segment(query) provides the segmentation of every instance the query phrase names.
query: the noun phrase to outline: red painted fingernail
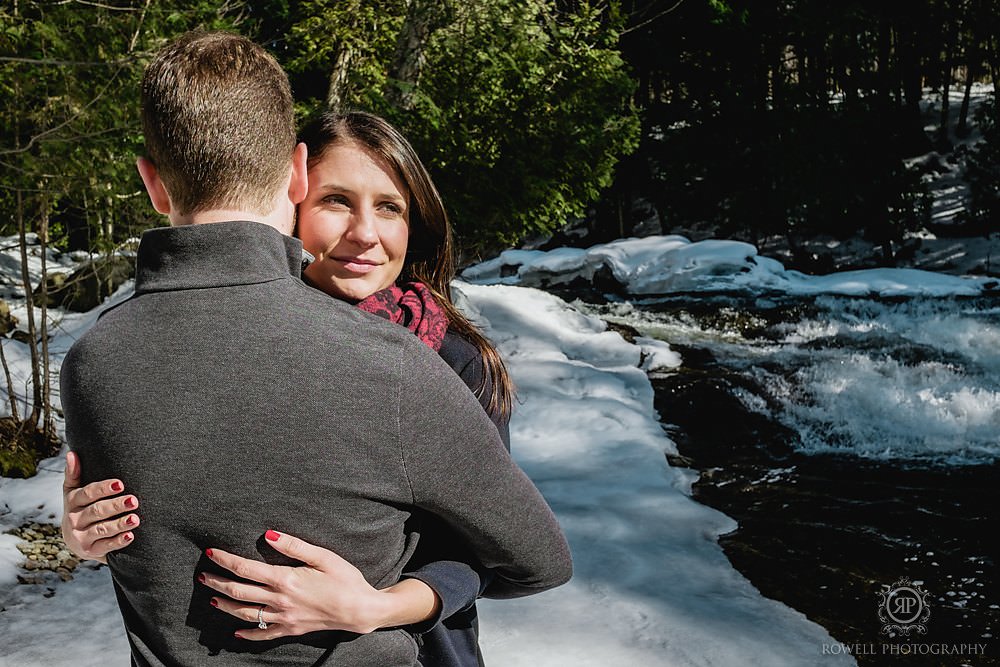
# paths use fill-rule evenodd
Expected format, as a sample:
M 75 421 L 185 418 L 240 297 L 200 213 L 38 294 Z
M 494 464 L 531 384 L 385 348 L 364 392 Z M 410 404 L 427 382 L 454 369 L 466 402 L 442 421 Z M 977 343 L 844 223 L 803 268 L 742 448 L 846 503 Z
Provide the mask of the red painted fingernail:
M 123 490 L 123 486 L 121 482 L 117 481 L 116 481 L 111 484 L 111 487 L 112 491 L 116 492 L 120 492 Z
M 214 607 L 218 607 L 218 601 L 214 598 L 210 600 L 210 604 Z
M 235 632 L 234 635 L 237 639 L 244 639 L 244 638 L 239 632 Z
M 269 541 L 276 541 L 280 538 L 280 534 L 277 532 L 272 530 L 268 530 L 265 534 L 265 538 Z
M 123 540 L 127 542 L 128 542 L 132 541 L 134 537 L 132 533 L 128 532 L 123 535 Z
M 197 576 L 197 580 L 201 583 L 205 583 L 206 582 L 206 578 L 204 573 L 199 573 Z
M 210 558 L 212 557 L 212 549 L 206 549 L 205 551 L 205 555 Z
M 130 515 L 130 516 L 126 518 L 126 524 L 129 525 L 134 526 L 138 524 L 138 519 L 135 515 Z
M 136 499 L 133 497 L 129 497 L 124 500 L 123 504 L 126 508 L 131 509 L 135 508 L 137 505 Z

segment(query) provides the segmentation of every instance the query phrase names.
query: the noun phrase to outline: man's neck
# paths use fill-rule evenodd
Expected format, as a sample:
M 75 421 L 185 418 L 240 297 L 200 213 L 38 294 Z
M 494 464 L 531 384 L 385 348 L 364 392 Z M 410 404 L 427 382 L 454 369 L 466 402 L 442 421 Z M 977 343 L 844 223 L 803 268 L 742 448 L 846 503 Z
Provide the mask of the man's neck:
M 171 226 L 178 226 L 204 224 L 233 221 L 247 221 L 256 222 L 270 226 L 285 235 L 291 235 L 294 223 L 292 217 L 281 210 L 276 210 L 266 216 L 256 212 L 236 210 L 207 210 L 185 215 L 177 215 L 172 213 L 168 216 Z

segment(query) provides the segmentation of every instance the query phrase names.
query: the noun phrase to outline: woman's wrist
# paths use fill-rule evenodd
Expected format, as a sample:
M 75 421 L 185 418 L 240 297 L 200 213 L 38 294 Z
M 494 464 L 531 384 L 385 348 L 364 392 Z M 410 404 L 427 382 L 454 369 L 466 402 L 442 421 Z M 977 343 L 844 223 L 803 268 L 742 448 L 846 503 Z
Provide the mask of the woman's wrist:
M 441 606 L 441 600 L 435 591 L 426 583 L 417 579 L 407 578 L 385 589 L 377 591 L 371 605 L 371 617 L 368 624 L 372 630 L 383 628 L 411 625 L 429 620 L 439 613 Z

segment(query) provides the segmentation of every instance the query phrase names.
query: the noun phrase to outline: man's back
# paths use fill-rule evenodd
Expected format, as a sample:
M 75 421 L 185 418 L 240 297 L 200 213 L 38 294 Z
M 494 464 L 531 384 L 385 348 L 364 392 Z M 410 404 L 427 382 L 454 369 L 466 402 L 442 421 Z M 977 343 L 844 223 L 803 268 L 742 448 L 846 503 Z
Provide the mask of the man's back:
M 73 347 L 63 366 L 63 398 L 69 440 L 90 480 L 118 476 L 141 501 L 143 525 L 132 545 L 109 558 L 135 658 L 141 664 L 237 664 L 256 652 L 255 661 L 288 664 L 411 665 L 416 661 L 414 641 L 402 631 L 377 632 L 346 644 L 354 635 L 325 632 L 263 645 L 237 640 L 232 632 L 248 625 L 210 607 L 210 591 L 197 583 L 196 573 L 212 567 L 202 550 L 211 545 L 243 556 L 275 563 L 288 562 L 261 538 L 268 528 L 289 533 L 338 552 L 358 567 L 377 588 L 394 582 L 415 546 L 407 522 L 419 487 L 438 483 L 419 471 L 424 463 L 407 459 L 403 430 L 430 448 L 442 424 L 399 423 L 421 408 L 405 407 L 414 372 L 429 386 L 452 392 L 457 378 L 408 332 L 310 289 L 294 276 L 300 245 L 257 223 L 217 223 L 154 231 L 142 239 L 136 297 L 109 312 Z M 489 420 L 456 417 L 471 436 L 503 449 Z M 456 403 L 482 412 L 472 396 L 455 397 Z M 463 516 L 462 489 L 451 489 L 459 503 L 455 516 Z M 469 516 L 490 520 L 483 508 L 474 507 Z

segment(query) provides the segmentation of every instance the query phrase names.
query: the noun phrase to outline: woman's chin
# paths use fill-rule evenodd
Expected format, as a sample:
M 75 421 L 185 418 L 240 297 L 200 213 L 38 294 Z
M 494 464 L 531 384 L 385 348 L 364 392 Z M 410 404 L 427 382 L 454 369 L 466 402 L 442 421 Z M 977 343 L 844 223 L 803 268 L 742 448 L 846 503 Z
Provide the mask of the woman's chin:
M 363 284 L 338 284 L 328 285 L 324 291 L 331 296 L 344 301 L 357 302 L 363 300 L 380 289 L 378 286 L 374 286 L 361 283 Z

